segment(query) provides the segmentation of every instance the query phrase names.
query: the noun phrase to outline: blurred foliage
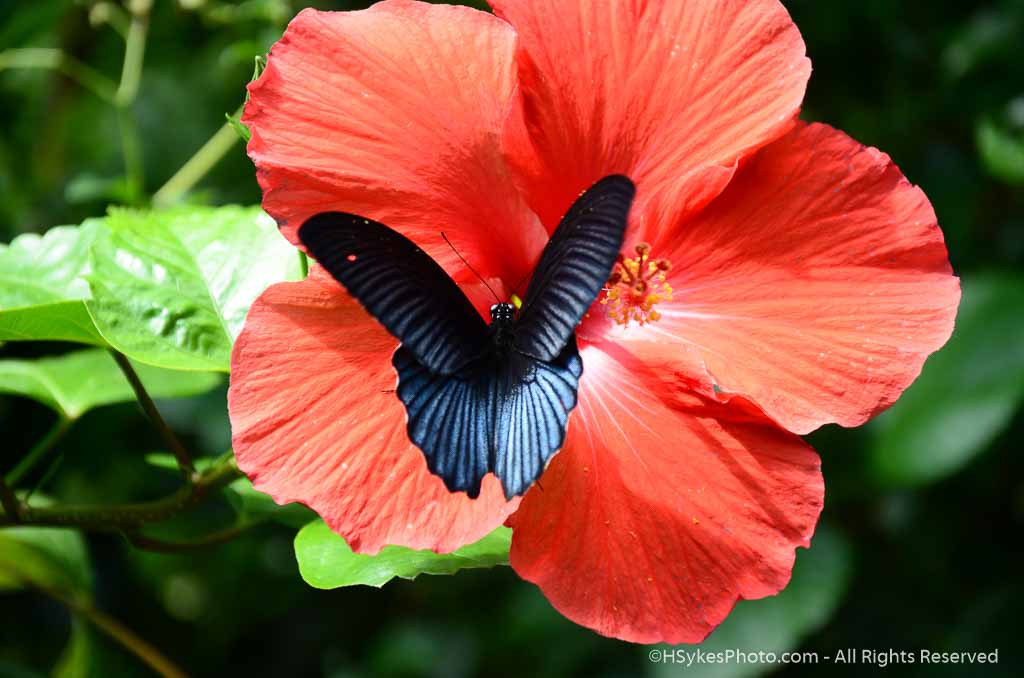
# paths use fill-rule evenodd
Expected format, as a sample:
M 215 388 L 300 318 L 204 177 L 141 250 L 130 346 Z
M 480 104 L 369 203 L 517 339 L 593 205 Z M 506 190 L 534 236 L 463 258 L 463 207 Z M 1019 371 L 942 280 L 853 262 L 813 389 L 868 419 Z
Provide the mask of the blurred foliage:
M 812 550 L 799 552 L 792 586 L 775 599 L 742 602 L 705 648 L 806 649 L 828 654 L 840 648 L 1001 650 L 1000 661 L 983 675 L 1024 674 L 1018 619 L 1024 600 L 1024 481 L 1022 393 L 1024 386 L 1024 60 L 1024 0 L 948 3 L 877 0 L 784 0 L 804 36 L 814 67 L 803 117 L 827 122 L 890 154 L 933 202 L 964 288 L 964 305 L 950 346 L 927 363 L 921 378 L 892 410 L 861 430 L 824 429 L 809 437 L 821 454 L 828 489 L 825 514 Z M 307 513 L 274 509 L 244 481 L 235 481 L 226 497 L 166 527 L 163 538 L 187 538 L 241 517 L 261 524 L 229 543 L 179 555 L 134 550 L 120 537 L 23 528 L 0 531 L 0 675 L 141 676 L 150 672 L 67 606 L 39 593 L 40 585 L 108 611 L 194 675 L 254 674 L 299 676 L 652 675 L 699 671 L 648 662 L 647 649 L 600 637 L 561 618 L 535 588 L 503 568 L 327 591 L 315 590 L 300 579 L 292 542 Z M 257 204 L 260 192 L 232 122 L 258 56 L 264 55 L 302 5 L 351 10 L 366 3 L 292 0 L 155 0 L 136 97 L 118 98 L 129 17 L 121 3 L 79 0 L 0 3 L 0 239 L 0 262 L 16 248 L 18 260 L 78 261 L 39 280 L 31 303 L 47 305 L 52 314 L 19 315 L 25 289 L 5 281 L 0 290 L 0 342 L 28 334 L 44 341 L 0 346 L 0 370 L 43 356 L 42 370 L 100 354 L 68 353 L 70 340 L 104 346 L 110 339 L 144 363 L 174 366 L 179 346 L 135 344 L 130 327 L 97 330 L 89 308 L 139 303 L 168 308 L 144 277 L 130 280 L 132 295 L 95 300 L 74 279 L 89 272 L 94 218 L 120 224 L 103 235 L 111 256 L 100 265 L 117 268 L 136 246 L 166 235 L 183 288 L 197 298 L 211 292 L 204 243 L 181 243 L 171 218 L 149 233 L 132 228 L 132 211 L 106 216 L 109 203 L 145 209 L 150 201 L 174 203 L 188 187 L 178 170 L 202 148 L 212 149 L 212 169 L 186 198 L 196 205 Z M 38 468 L 31 479 L 64 502 L 139 501 L 177 487 L 165 456 L 139 454 L 165 448 L 124 392 L 76 383 L 76 424 L 60 442 L 55 475 Z M 230 445 L 222 383 L 202 396 L 159 402 L 167 421 L 194 451 L 213 457 Z M 54 428 L 53 402 L 26 386 L 28 398 L 0 397 L 1 470 L 6 472 Z M 238 318 L 225 318 L 214 303 L 205 321 L 224 324 L 225 342 L 192 351 L 220 370 Z M 754 675 L 774 667 L 730 667 L 707 668 L 705 675 Z M 962 667 L 916 667 L 901 673 L 961 675 Z M 822 666 L 783 666 L 779 675 L 819 675 Z M 830 673 L 861 675 L 863 666 L 829 666 Z M 292 257 L 276 277 L 294 276 L 300 263 Z M 233 288 L 243 296 L 260 282 L 239 280 Z M 86 223 L 37 236 L 54 225 Z M 74 324 L 54 320 L 74 313 Z
M 874 434 L 869 456 L 870 468 L 881 484 L 890 485 L 916 485 L 934 481 L 957 471 L 985 449 L 1005 428 L 1019 408 L 1024 394 L 1024 292 L 1024 275 L 987 275 L 963 277 L 963 296 L 953 337 L 944 349 L 930 359 L 928 368 L 895 405 L 871 423 Z

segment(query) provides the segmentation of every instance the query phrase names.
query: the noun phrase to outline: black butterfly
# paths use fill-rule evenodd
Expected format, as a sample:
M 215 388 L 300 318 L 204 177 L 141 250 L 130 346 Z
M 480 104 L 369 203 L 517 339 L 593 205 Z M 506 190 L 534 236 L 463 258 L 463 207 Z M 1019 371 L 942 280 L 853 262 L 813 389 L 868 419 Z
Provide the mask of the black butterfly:
M 407 409 L 409 437 L 425 454 L 430 470 L 443 479 L 448 489 L 478 497 L 483 476 L 494 471 L 508 498 L 525 493 L 563 443 L 568 415 L 575 406 L 582 363 L 576 345 L 574 330 L 603 287 L 620 252 L 635 187 L 627 177 L 612 174 L 596 183 L 572 204 L 543 251 L 518 314 L 511 302 L 492 305 L 489 327 L 445 270 L 408 239 L 382 224 L 349 213 L 323 213 L 310 218 L 299 230 L 299 239 L 323 267 L 355 297 L 401 344 L 392 359 L 399 376 L 397 394 Z

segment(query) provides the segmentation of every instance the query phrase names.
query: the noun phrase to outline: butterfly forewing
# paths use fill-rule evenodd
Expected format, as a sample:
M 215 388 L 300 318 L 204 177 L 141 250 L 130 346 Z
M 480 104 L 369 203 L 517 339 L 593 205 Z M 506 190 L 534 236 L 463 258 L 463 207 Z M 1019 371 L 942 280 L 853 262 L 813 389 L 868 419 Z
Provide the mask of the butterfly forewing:
M 489 346 L 489 332 L 486 324 L 459 288 L 438 264 L 411 241 L 383 224 L 355 215 L 343 213 L 322 213 L 308 220 L 299 230 L 299 238 L 316 260 L 339 282 L 423 365 L 435 374 L 452 374 L 485 353 Z
M 515 347 L 523 353 L 545 361 L 552 361 L 559 356 L 581 320 L 605 284 L 620 252 L 635 191 L 633 181 L 621 175 L 612 175 L 602 179 L 581 195 L 570 208 L 545 247 L 527 290 L 515 331 Z

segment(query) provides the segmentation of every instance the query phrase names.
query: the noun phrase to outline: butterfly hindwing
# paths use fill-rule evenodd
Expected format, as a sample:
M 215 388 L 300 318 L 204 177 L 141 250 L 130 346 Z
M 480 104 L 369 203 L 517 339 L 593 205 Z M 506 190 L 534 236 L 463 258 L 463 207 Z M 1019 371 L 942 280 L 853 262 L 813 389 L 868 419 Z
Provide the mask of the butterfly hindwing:
M 436 374 L 452 374 L 487 351 L 490 342 L 487 325 L 455 283 L 439 265 L 411 241 L 385 225 L 356 215 L 332 212 L 319 214 L 306 221 L 299 230 L 299 238 L 316 260 L 340 283 L 423 365 Z
M 466 491 L 470 497 L 478 497 L 483 476 L 492 470 L 500 480 L 507 498 L 523 494 L 542 472 L 553 454 L 563 445 L 568 416 L 576 404 L 576 395 L 582 364 L 573 339 L 557 359 L 549 363 L 515 353 L 500 357 L 493 355 L 472 365 L 458 375 L 434 375 L 401 347 L 396 352 L 392 360 L 399 376 L 397 394 L 407 409 L 409 438 L 424 452 L 431 471 L 442 478 L 450 491 Z
M 512 367 L 511 374 L 520 381 L 500 400 L 496 415 L 492 468 L 502 484 L 506 497 L 521 495 L 540 477 L 551 458 L 563 446 L 569 415 L 576 405 L 578 384 L 583 368 L 574 337 L 568 344 L 553 362 L 540 361 L 521 355 L 516 358 L 524 363 L 520 368 Z
M 493 393 L 487 377 L 490 371 L 469 370 L 469 374 L 447 375 L 436 374 L 420 363 L 412 353 L 401 346 L 394 353 L 392 361 L 398 375 L 397 395 L 405 406 L 407 414 L 407 429 L 410 440 L 425 454 L 429 470 L 440 477 L 451 492 L 466 491 L 470 497 L 478 497 L 482 478 L 489 471 L 487 452 L 492 434 Z
M 635 186 L 631 180 L 621 175 L 611 175 L 602 179 L 581 195 L 570 208 L 545 247 L 527 290 L 515 330 L 515 347 L 523 353 L 545 361 L 555 360 L 573 335 L 577 326 L 605 284 L 621 250 L 629 212 L 635 193 Z

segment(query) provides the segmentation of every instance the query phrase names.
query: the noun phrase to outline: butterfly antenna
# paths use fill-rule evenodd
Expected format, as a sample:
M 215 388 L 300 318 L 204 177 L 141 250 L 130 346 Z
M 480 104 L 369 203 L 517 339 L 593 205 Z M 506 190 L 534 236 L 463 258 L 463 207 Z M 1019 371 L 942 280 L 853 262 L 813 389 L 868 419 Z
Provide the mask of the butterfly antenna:
M 501 303 L 501 299 L 494 291 L 484 278 L 476 271 L 454 246 L 444 232 L 441 232 L 441 235 L 444 240 L 452 250 L 473 274 L 481 281 L 494 297 L 497 303 Z

